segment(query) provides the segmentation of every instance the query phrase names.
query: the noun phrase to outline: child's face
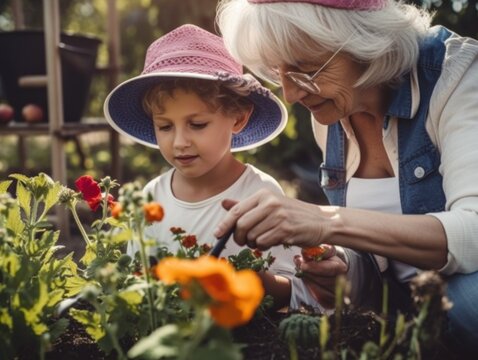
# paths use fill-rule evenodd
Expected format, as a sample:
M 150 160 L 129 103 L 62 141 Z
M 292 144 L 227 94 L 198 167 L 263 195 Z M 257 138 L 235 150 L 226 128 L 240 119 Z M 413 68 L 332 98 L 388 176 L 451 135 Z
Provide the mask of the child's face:
M 218 169 L 225 168 L 220 165 L 233 158 L 230 149 L 232 134 L 242 129 L 242 123 L 238 115 L 226 115 L 221 112 L 212 109 L 193 92 L 186 92 L 180 88 L 173 92 L 173 96 L 165 98 L 161 109 L 152 109 L 152 116 L 155 128 L 156 138 L 161 152 L 165 159 L 184 177 L 197 178 L 211 173 L 217 176 Z

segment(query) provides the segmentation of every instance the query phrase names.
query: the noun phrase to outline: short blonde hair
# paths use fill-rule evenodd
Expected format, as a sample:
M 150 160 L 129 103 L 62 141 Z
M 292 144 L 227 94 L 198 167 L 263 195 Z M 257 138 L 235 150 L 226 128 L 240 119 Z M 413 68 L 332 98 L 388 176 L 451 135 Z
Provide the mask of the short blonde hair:
M 400 1 L 388 0 L 382 9 L 374 11 L 359 11 L 338 9 L 306 3 L 275 3 L 251 4 L 246 0 L 221 0 L 218 6 L 216 20 L 227 47 L 231 54 L 258 76 L 273 82 L 274 78 L 271 73 L 271 67 L 283 63 L 295 65 L 300 61 L 317 58 L 327 51 L 333 52 L 348 40 L 342 51 L 358 62 L 365 65 L 365 71 L 354 86 L 368 87 L 376 85 L 397 83 L 405 73 L 409 72 L 417 61 L 419 53 L 419 43 L 430 27 L 431 15 L 425 11 L 411 5 L 406 5 Z

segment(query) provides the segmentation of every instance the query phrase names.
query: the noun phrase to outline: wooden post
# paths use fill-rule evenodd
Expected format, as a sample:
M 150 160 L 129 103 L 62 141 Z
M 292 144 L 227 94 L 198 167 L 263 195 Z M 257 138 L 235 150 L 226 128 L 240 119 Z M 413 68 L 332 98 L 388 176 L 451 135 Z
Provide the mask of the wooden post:
M 117 7 L 116 0 L 108 0 L 107 23 L 108 45 L 108 87 L 111 91 L 118 83 L 120 67 L 119 59 L 120 57 L 120 31 Z M 120 150 L 120 141 L 119 134 L 114 129 L 110 129 L 110 134 L 111 169 L 111 176 L 120 182 L 122 182 L 121 161 L 119 152 Z
M 61 62 L 59 50 L 60 36 L 61 31 L 59 11 L 59 0 L 43 0 L 45 46 L 47 78 L 48 81 L 47 90 L 49 117 L 49 132 L 51 140 L 51 151 L 52 173 L 53 179 L 65 185 L 67 184 L 66 163 L 66 158 L 63 139 L 59 136 L 64 122 L 63 117 L 63 97 L 61 73 Z M 69 240 L 70 234 L 68 212 L 62 207 L 58 206 L 56 210 L 59 228 L 63 237 Z

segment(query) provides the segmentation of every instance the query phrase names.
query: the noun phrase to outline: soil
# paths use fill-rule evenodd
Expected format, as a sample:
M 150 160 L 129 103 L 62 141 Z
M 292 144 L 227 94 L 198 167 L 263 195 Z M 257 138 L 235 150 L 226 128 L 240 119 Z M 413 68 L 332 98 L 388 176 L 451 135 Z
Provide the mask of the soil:
M 267 315 L 260 319 L 256 319 L 245 326 L 237 328 L 232 332 L 235 342 L 244 345 L 242 352 L 244 360 L 289 360 L 290 356 L 287 344 L 279 339 L 278 329 L 279 323 L 289 315 L 278 311 Z M 74 359 L 89 360 L 106 360 L 115 359 L 114 353 L 106 356 L 88 336 L 81 325 L 71 318 L 70 325 L 66 333 L 61 336 L 53 345 L 53 349 L 47 353 L 46 360 Z M 341 331 L 338 337 L 338 348 L 346 349 L 350 359 L 357 359 L 364 343 L 372 339 L 376 342 L 379 337 L 380 327 L 376 317 L 372 313 L 343 312 L 341 323 Z M 456 354 L 447 349 L 443 343 L 438 343 L 431 349 L 426 350 L 422 355 L 423 360 L 437 360 L 472 359 L 464 354 Z M 320 347 L 298 348 L 299 359 L 320 359 Z M 330 317 L 332 329 L 334 317 Z M 331 342 L 336 340 L 332 337 Z

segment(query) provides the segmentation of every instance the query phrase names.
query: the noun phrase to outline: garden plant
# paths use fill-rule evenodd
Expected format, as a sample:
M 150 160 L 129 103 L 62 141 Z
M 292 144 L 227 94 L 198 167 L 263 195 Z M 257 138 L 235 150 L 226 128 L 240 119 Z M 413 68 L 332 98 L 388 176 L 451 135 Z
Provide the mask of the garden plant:
M 337 283 L 336 312 L 330 316 L 322 315 L 310 307 L 277 313 L 270 297 L 265 295 L 257 272 L 267 269 L 274 260 L 269 254 L 246 248 L 237 255 L 224 259 L 207 256 L 213 244 L 199 246 L 195 236 L 179 228 L 171 228 L 172 240 L 180 243 L 179 251 L 171 253 L 167 246 L 156 248 L 151 239 L 143 238 L 144 228 L 149 224 L 162 219 L 167 210 L 144 195 L 138 183 L 128 183 L 121 186 L 108 176 L 96 182 L 91 176 L 82 176 L 75 181 L 76 189 L 69 189 L 42 173 L 32 178 L 16 173 L 0 183 L 0 359 L 58 358 L 62 340 L 73 324 L 82 327 L 97 349 L 95 358 L 122 359 L 239 359 L 243 358 L 324 359 L 424 359 L 444 357 L 441 332 L 443 319 L 449 304 L 444 296 L 443 282 L 436 273 L 423 273 L 413 281 L 413 294 L 417 309 L 416 314 L 388 314 L 386 290 L 381 314 L 360 313 L 347 304 L 347 283 L 341 277 Z M 54 206 L 63 206 L 70 211 L 85 245 L 84 253 L 76 262 L 73 252 L 60 256 L 58 242 L 62 234 L 53 227 L 50 214 Z M 254 351 L 253 340 L 259 335 L 253 330 L 258 328 L 274 342 L 262 355 Z M 85 205 L 98 216 L 91 224 L 85 224 L 78 214 L 78 206 Z M 128 241 L 137 242 L 140 250 L 133 259 L 123 251 Z M 322 249 L 308 249 L 306 254 L 320 262 Z M 117 187 L 117 200 L 111 193 Z

